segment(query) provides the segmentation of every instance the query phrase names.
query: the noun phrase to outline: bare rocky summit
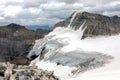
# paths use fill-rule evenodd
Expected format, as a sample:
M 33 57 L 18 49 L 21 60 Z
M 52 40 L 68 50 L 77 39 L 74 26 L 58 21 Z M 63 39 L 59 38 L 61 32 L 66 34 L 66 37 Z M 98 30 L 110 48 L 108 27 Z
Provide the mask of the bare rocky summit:
M 78 29 L 79 29 L 79 28 L 85 20 L 86 22 L 85 26 L 87 26 L 87 28 L 84 33 L 83 37 L 91 37 L 101 35 L 111 35 L 120 33 L 120 17 L 116 16 L 111 17 L 98 14 L 96 14 L 85 12 L 81 12 L 83 13 L 77 13 L 74 19 L 73 20 L 72 24 L 71 22 L 71 27 L 75 29 L 75 30 Z M 73 17 L 74 13 L 76 13 L 75 11 L 71 16 L 63 21 L 59 22 L 56 24 L 55 23 L 55 27 L 67 27 L 70 22 L 71 18 Z

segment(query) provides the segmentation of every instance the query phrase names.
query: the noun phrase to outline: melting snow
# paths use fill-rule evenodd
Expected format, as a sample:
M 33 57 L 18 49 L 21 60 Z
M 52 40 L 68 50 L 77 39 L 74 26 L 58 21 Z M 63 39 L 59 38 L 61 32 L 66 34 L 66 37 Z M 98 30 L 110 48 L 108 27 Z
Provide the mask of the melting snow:
M 33 55 L 40 55 L 36 59 L 32 61 L 30 65 L 35 65 L 39 67 L 37 68 L 42 68 L 42 69 L 50 71 L 54 71 L 54 73 L 55 75 L 60 77 L 61 80 L 119 80 L 120 78 L 120 45 L 119 43 L 120 39 L 120 35 L 111 36 L 107 37 L 105 36 L 101 36 L 94 38 L 88 38 L 81 40 L 83 34 L 86 27 L 82 29 L 81 27 L 80 29 L 75 31 L 70 28 L 57 27 L 56 29 L 55 29 L 44 38 L 40 40 L 37 40 L 33 48 L 29 54 L 28 57 L 30 57 Z M 69 25 L 71 26 L 71 24 L 76 14 L 74 14 Z M 80 26 L 83 27 L 83 26 L 84 25 Z

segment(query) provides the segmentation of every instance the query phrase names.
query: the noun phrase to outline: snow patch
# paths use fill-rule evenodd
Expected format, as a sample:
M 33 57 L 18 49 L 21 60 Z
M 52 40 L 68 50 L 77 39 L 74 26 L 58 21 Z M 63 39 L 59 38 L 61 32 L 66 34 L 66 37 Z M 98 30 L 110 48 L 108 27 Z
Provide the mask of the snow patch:
M 120 78 L 118 75 L 120 74 L 120 51 L 120 45 L 118 44 L 120 40 L 120 35 L 105 37 L 88 38 L 84 39 L 81 40 L 83 34 L 86 28 L 81 28 L 78 30 L 74 30 L 70 28 L 58 27 L 56 28 L 44 38 L 40 40 L 37 40 L 33 48 L 30 52 L 28 56 L 29 58 L 33 55 L 38 55 L 39 57 L 32 61 L 30 65 L 35 65 L 39 67 L 37 68 L 42 68 L 42 69 L 50 71 L 54 71 L 54 73 L 55 75 L 60 77 L 61 80 L 103 80 L 119 80 Z

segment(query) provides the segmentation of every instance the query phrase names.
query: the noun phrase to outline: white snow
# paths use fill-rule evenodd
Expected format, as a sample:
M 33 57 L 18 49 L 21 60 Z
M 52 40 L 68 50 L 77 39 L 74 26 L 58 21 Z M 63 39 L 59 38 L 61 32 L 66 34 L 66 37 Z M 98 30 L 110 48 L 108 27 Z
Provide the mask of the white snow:
M 116 36 L 104 37 L 100 37 L 92 38 L 91 40 L 91 38 L 83 40 L 85 44 L 83 48 L 87 50 L 88 51 L 96 51 L 104 53 L 110 55 L 112 55 L 114 58 L 111 63 L 105 65 L 105 66 L 95 69 L 91 70 L 79 75 L 80 76 L 78 76 L 74 78 L 68 79 L 71 80 L 119 80 L 120 78 L 120 45 L 119 43 L 120 39 L 120 35 L 114 35 Z
M 59 27 L 58 27 L 55 29 L 41 40 L 37 40 L 35 44 L 35 45 L 31 51 L 28 56 L 29 57 L 34 54 L 42 56 L 40 54 L 44 46 L 47 49 L 44 49 L 49 51 L 45 54 L 45 55 L 43 60 L 41 61 L 40 62 L 39 57 L 32 61 L 30 65 L 35 65 L 39 67 L 37 68 L 42 68 L 42 69 L 50 71 L 54 71 L 54 75 L 58 76 L 62 80 L 120 80 L 120 43 L 119 45 L 120 38 L 120 34 L 112 36 L 100 36 L 92 38 L 88 38 L 81 40 L 83 34 L 86 27 L 84 29 L 80 28 L 80 29 L 75 31 L 69 28 Z M 111 59 L 108 64 L 106 64 L 103 66 L 93 69 L 88 70 L 82 73 L 81 73 L 74 75 L 71 73 L 72 71 L 77 69 L 74 65 L 75 65 L 86 59 L 92 58 L 93 57 L 91 56 L 96 57 L 98 52 L 104 55 L 109 55 L 114 57 L 114 59 Z M 57 61 L 61 63 L 60 65 L 57 65 Z M 75 17 L 75 13 L 74 15 L 73 19 Z M 72 65 L 73 66 L 70 66 L 68 65 Z M 81 57 L 82 55 L 82 59 Z M 87 55 L 89 56 L 86 56 Z M 61 65 L 62 64 L 64 65 Z
M 70 22 L 70 24 L 66 27 L 71 28 L 71 25 L 77 14 L 77 12 L 73 12 L 75 13 L 73 14 L 71 19 Z
M 56 29 L 45 37 L 47 37 L 53 35 L 55 35 L 49 40 L 54 40 L 58 41 L 63 44 L 67 43 L 69 45 L 66 45 L 59 49 L 59 51 L 66 53 L 72 51 L 76 50 L 87 51 L 94 51 L 103 53 L 109 55 L 113 56 L 114 58 L 110 63 L 98 68 L 87 71 L 76 76 L 72 76 L 71 71 L 76 68 L 75 67 L 71 67 L 59 65 L 59 66 L 56 64 L 49 61 L 50 60 L 46 61 L 43 60 L 41 61 L 40 62 L 38 57 L 36 61 L 34 64 L 41 68 L 45 70 L 54 71 L 54 74 L 60 77 L 60 79 L 65 80 L 97 80 L 119 80 L 120 78 L 120 45 L 119 43 L 120 39 L 120 35 L 111 36 L 107 37 L 108 36 L 101 36 L 94 38 L 87 38 L 83 40 L 81 40 L 80 32 L 67 29 L 68 28 L 58 28 Z M 37 45 L 39 42 L 40 41 L 37 41 Z M 53 47 L 55 46 L 53 45 L 52 45 Z M 45 56 L 48 57 L 50 56 Z

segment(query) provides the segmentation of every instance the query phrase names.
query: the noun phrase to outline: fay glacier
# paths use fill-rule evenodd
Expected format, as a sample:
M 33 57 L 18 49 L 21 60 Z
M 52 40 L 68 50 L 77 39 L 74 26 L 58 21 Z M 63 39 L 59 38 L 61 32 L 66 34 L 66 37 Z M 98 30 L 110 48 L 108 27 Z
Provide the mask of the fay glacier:
M 72 22 L 73 21 L 76 14 L 75 12 L 67 28 L 63 27 L 58 27 L 56 28 L 42 39 L 38 40 L 36 40 L 36 42 L 33 48 L 30 52 L 28 56 L 30 58 L 34 56 L 39 56 L 31 62 L 30 66 L 35 65 L 39 67 L 37 68 L 42 68 L 42 69 L 50 71 L 54 71 L 54 75 L 58 76 L 61 80 L 102 80 L 100 79 L 107 80 L 116 80 L 120 77 L 118 77 L 118 74 L 120 74 L 120 65 L 118 64 L 120 60 L 120 56 L 119 51 L 120 53 L 119 47 L 120 47 L 118 43 L 120 40 L 120 35 L 112 36 L 108 37 L 104 37 L 100 36 L 95 38 L 88 38 L 82 39 L 82 34 L 83 36 L 85 29 L 88 27 L 84 25 L 86 21 L 82 24 L 78 30 L 75 30 L 70 27 Z M 111 76 L 112 74 L 113 76 L 113 77 Z M 117 68 L 117 72 L 116 70 Z

